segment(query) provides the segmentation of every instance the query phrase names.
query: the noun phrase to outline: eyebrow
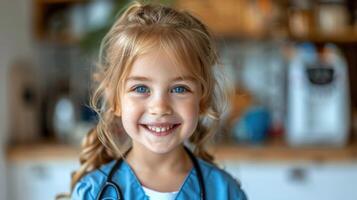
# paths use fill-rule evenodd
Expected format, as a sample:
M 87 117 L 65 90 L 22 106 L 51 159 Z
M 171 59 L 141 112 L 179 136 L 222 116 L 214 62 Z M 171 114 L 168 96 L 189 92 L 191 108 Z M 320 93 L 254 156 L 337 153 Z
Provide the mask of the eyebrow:
M 149 82 L 153 80 L 147 77 L 139 76 L 131 76 L 127 78 L 126 81 L 147 81 Z M 177 81 L 190 81 L 194 82 L 197 80 L 194 77 L 190 76 L 179 76 L 181 77 L 177 77 L 171 80 L 172 81 L 176 82 Z

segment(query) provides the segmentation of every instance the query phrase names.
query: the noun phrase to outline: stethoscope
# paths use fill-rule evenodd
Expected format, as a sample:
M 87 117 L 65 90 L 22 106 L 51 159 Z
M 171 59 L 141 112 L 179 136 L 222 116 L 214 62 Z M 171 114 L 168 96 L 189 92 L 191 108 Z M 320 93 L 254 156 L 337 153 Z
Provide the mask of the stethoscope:
M 106 189 L 110 187 L 114 188 L 117 196 L 119 200 L 124 200 L 122 192 L 119 186 L 113 181 L 112 182 L 112 178 L 114 174 L 118 169 L 123 160 L 122 158 L 121 158 L 117 160 L 115 164 L 112 168 L 109 174 L 105 183 L 102 187 L 98 194 L 97 199 L 97 200 L 101 200 L 102 197 Z M 200 189 L 200 198 L 201 200 L 205 200 L 206 199 L 205 194 L 205 190 L 203 177 L 202 172 L 197 159 L 191 151 L 185 146 L 184 147 L 190 158 L 193 164 L 193 166 L 197 174 L 198 181 Z

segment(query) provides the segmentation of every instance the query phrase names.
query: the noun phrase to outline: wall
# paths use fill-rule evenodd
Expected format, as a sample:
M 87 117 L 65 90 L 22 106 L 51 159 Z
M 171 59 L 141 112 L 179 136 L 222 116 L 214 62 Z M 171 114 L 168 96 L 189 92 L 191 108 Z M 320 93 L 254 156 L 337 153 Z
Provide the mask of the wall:
M 1 0 L 0 3 L 0 186 L 0 199 L 7 199 L 6 196 L 6 180 L 5 176 L 6 172 L 5 167 L 6 167 L 5 158 L 5 147 L 8 137 L 8 112 L 9 114 L 8 105 L 7 94 L 9 86 L 7 73 L 8 75 L 9 68 L 14 61 L 18 59 L 32 59 L 33 42 L 31 36 L 31 28 L 32 18 L 31 16 L 32 0 Z

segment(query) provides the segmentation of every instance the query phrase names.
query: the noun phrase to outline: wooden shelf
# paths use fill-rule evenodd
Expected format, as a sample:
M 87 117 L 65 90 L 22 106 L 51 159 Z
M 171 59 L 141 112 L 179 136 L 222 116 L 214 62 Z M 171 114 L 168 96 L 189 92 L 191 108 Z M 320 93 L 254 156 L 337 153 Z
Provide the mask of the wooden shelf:
M 342 34 L 331 35 L 315 34 L 314 34 L 310 36 L 304 37 L 290 36 L 291 40 L 300 41 L 307 41 L 323 43 L 325 42 L 340 43 L 357 43 L 357 32 L 350 31 Z
M 78 3 L 87 2 L 90 0 L 36 0 L 36 3 L 49 4 L 65 3 Z
M 270 26 L 268 26 L 264 23 L 252 25 L 257 22 L 251 18 L 246 8 L 249 4 L 244 1 L 237 1 L 231 0 L 223 4 L 218 1 L 211 0 L 209 1 L 197 1 L 179 0 L 173 5 L 178 9 L 185 9 L 191 11 L 193 14 L 198 16 L 213 32 L 214 36 L 221 38 L 229 38 L 243 40 L 254 40 L 252 41 L 261 40 L 286 39 L 294 41 L 326 42 L 341 43 L 357 43 L 357 31 L 352 27 L 347 28 L 345 33 L 334 35 L 325 35 L 312 33 L 307 36 L 300 37 L 292 35 L 288 36 L 288 26 L 285 31 L 284 31 L 277 36 L 271 36 L 275 33 Z M 83 4 L 89 2 L 89 0 L 35 0 L 34 25 L 34 32 L 36 37 L 41 40 L 46 40 L 49 34 L 48 23 L 50 16 L 56 12 L 62 12 L 68 8 L 76 4 Z M 53 40 L 53 42 L 64 43 L 73 43 L 72 39 L 66 39 L 58 38 Z M 268 6 L 267 8 L 260 11 L 271 17 Z M 60 38 L 60 32 L 58 36 Z
M 33 20 L 34 34 L 37 39 L 44 40 L 48 38 L 49 37 L 48 22 L 50 19 L 52 14 L 53 16 L 57 11 L 57 14 L 63 12 L 68 9 L 72 6 L 76 4 L 82 4 L 90 1 L 86 0 L 35 0 L 34 3 L 34 16 L 33 14 L 34 19 Z M 67 38 L 63 40 L 61 34 L 70 34 L 68 33 L 57 33 L 56 37 L 60 37 L 53 41 L 58 42 L 68 42 Z M 64 16 L 61 20 L 66 20 Z M 61 23 L 68 23 L 63 21 L 62 21 Z M 60 31 L 66 32 L 66 30 L 62 30 Z M 71 38 L 71 36 L 66 36 L 64 37 L 68 37 Z

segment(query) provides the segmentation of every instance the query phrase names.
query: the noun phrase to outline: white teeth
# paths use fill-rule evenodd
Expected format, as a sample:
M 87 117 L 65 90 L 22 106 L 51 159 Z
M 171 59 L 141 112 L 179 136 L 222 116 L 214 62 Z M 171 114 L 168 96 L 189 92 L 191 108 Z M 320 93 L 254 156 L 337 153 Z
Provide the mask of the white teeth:
M 167 131 L 173 127 L 173 125 L 168 126 L 164 127 L 158 127 L 146 125 L 148 126 L 146 127 L 152 131 L 159 132 L 163 132 Z

